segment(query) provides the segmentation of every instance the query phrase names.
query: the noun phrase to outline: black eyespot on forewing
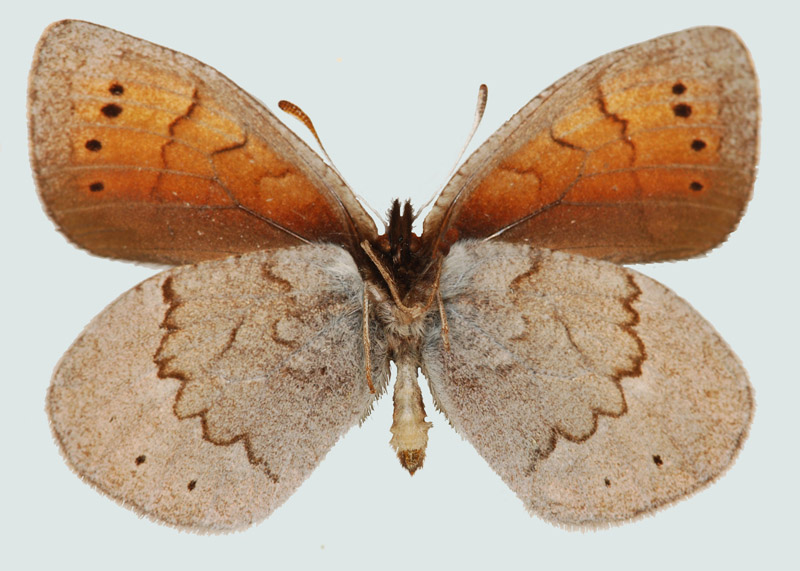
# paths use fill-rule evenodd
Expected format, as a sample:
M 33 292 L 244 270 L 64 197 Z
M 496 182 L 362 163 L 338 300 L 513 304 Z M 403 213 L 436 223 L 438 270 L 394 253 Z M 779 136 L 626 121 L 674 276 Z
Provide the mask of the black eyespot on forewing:
M 692 112 L 692 107 L 684 103 L 680 103 L 673 106 L 673 111 L 676 117 L 688 118 Z
M 116 104 L 112 103 L 106 105 L 101 108 L 101 112 L 107 117 L 112 118 L 116 118 L 122 113 L 123 109 L 122 107 Z

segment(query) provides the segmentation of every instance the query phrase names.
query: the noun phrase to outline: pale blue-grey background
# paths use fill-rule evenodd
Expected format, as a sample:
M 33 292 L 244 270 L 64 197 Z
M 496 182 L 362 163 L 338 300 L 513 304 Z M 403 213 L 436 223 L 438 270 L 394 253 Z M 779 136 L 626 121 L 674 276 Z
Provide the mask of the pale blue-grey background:
M 799 102 L 797 8 L 790 2 L 611 1 L 595 2 L 260 2 L 106 2 L 19 2 L 3 8 L 0 25 L 0 178 L 2 182 L 2 325 L 0 565 L 4 568 L 112 569 L 207 568 L 244 569 L 552 569 L 571 568 L 658 569 L 778 569 L 796 566 L 799 372 L 795 364 L 799 343 L 797 294 Z M 514 495 L 432 407 L 425 387 L 427 411 L 434 422 L 426 467 L 411 479 L 399 466 L 388 444 L 392 400 L 385 397 L 362 428 L 349 432 L 301 489 L 266 521 L 244 533 L 218 537 L 193 536 L 143 520 L 82 484 L 65 466 L 51 438 L 43 407 L 52 367 L 87 322 L 116 296 L 153 273 L 151 269 L 95 258 L 67 244 L 40 209 L 28 166 L 25 115 L 26 75 L 36 41 L 47 24 L 62 18 L 86 19 L 183 51 L 216 67 L 273 108 L 281 97 L 296 102 L 312 116 L 329 152 L 353 188 L 382 212 L 396 195 L 422 204 L 443 183 L 471 122 L 477 87 L 483 81 L 490 86 L 489 105 L 473 149 L 542 88 L 586 61 L 617 48 L 696 25 L 713 24 L 735 28 L 750 47 L 760 76 L 763 98 L 762 158 L 754 198 L 736 234 L 705 259 L 644 268 L 699 308 L 741 357 L 752 377 L 758 405 L 751 436 L 734 468 L 715 485 L 688 501 L 637 523 L 594 533 L 565 532 L 528 515 Z M 307 138 L 293 118 L 285 121 Z

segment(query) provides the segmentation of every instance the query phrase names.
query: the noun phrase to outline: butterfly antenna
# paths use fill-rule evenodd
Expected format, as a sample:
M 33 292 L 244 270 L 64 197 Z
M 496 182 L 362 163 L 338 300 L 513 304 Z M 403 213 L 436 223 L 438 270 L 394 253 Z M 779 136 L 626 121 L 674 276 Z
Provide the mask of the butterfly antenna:
M 291 115 L 303 123 L 315 138 L 324 155 L 335 171 L 340 174 L 333 164 L 331 159 L 326 150 L 309 116 L 297 105 L 287 100 L 280 100 L 278 103 L 279 108 L 283 111 Z
M 460 151 L 454 164 L 446 178 L 449 180 L 456 170 L 479 126 L 481 121 L 487 104 L 488 94 L 488 88 L 485 84 L 481 84 L 479 88 L 478 98 L 475 110 L 473 125 Z M 423 205 L 417 211 L 417 217 L 423 209 L 427 208 L 434 199 L 440 195 L 443 186 Z
M 329 165 L 333 170 L 345 183 L 349 187 L 342 174 L 336 167 L 324 146 L 310 118 L 298 105 L 286 100 L 280 100 L 277 105 L 281 110 L 291 115 L 304 124 L 314 137 L 318 144 Z M 386 224 L 386 222 L 381 214 L 369 205 L 369 203 L 361 196 L 356 194 L 359 201 L 375 215 L 380 220 Z

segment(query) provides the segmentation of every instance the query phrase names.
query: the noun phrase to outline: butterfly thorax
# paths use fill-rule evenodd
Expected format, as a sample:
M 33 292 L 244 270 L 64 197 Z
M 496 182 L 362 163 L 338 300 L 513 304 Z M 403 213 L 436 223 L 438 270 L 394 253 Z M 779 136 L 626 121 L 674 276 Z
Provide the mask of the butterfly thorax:
M 372 242 L 361 244 L 371 262 L 365 280 L 368 284 L 369 303 L 389 336 L 389 347 L 396 346 L 406 352 L 419 341 L 423 335 L 427 316 L 435 305 L 441 261 L 420 253 L 420 238 L 411 231 L 414 218 L 413 208 L 408 200 L 403 205 L 395 198 L 388 213 L 388 222 L 385 233 Z
M 385 233 L 379 237 L 372 246 L 378 260 L 373 259 L 373 264 L 382 266 L 384 271 L 377 267 L 385 282 L 390 282 L 406 305 L 413 305 L 419 295 L 429 290 L 429 283 L 435 279 L 430 270 L 432 264 L 430 259 L 420 254 L 420 238 L 412 232 L 414 213 L 409 200 L 401 206 L 400 200 L 395 199 L 388 213 L 388 222 Z

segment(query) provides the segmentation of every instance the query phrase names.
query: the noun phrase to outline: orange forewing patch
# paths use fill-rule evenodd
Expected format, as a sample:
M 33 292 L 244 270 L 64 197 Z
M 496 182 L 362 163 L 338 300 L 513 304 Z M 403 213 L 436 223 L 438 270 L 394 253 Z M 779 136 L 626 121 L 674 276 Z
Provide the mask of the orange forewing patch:
M 375 225 L 340 178 L 261 105 L 214 70 L 182 54 L 102 28 L 56 25 L 43 39 L 30 75 L 31 137 L 34 142 L 33 162 L 43 202 L 64 233 L 79 245 L 101 255 L 156 263 L 187 263 L 270 247 L 316 241 L 334 242 L 356 253 L 361 240 L 376 238 Z
M 747 51 L 735 35 L 723 29 L 697 29 L 634 46 L 605 56 L 566 76 L 522 109 L 466 162 L 444 191 L 425 222 L 424 244 L 431 250 L 448 247 L 454 239 L 496 237 L 623 262 L 642 262 L 689 257 L 706 251 L 721 242 L 737 224 L 752 189 L 757 151 L 758 104 L 754 73 Z

